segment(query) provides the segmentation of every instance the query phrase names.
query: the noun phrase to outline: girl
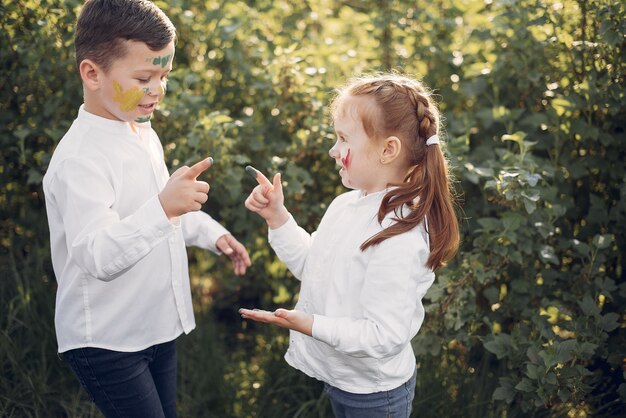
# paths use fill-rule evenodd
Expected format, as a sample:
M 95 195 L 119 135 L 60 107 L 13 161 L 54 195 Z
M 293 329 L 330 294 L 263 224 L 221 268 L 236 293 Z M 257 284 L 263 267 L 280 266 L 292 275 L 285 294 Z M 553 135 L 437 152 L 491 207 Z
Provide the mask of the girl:
M 422 83 L 404 76 L 392 74 L 356 78 L 340 91 L 332 105 L 332 114 L 337 140 L 329 153 L 339 166 L 343 185 L 354 190 L 338 196 L 330 205 L 315 233 L 311 235 L 298 226 L 285 207 L 280 174 L 276 174 L 271 182 L 259 172 L 254 173 L 259 183 L 246 200 L 245 206 L 263 217 L 269 226 L 269 242 L 279 257 L 302 283 L 299 300 L 294 310 L 279 309 L 274 312 L 240 309 L 241 317 L 290 329 L 290 345 L 284 359 L 292 366 L 323 382 L 336 417 L 409 417 L 414 396 L 416 361 L 411 342 L 423 322 L 424 312 L 421 300 L 435 279 L 434 272 L 453 256 L 458 246 L 459 233 L 450 190 L 446 161 L 438 143 L 439 113 Z

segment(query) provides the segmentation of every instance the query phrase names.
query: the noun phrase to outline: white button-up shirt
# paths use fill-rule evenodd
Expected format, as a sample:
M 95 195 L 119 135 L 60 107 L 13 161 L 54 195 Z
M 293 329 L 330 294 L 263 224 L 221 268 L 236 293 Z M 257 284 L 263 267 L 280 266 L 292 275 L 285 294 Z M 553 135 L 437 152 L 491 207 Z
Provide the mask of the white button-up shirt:
M 310 235 L 296 224 L 293 218 L 281 227 L 269 231 L 269 241 L 278 256 L 302 283 L 296 309 L 312 314 L 314 318 L 312 337 L 294 331 L 290 331 L 290 346 L 284 358 L 289 364 L 310 376 L 352 393 L 371 393 L 393 389 L 410 379 L 414 372 L 416 363 L 411 340 L 417 333 L 424 319 L 424 310 L 421 300 L 434 280 L 434 273 L 425 265 L 429 255 L 428 236 L 423 223 L 405 233 L 393 237 L 363 251 L 358 248 L 363 242 L 392 223 L 392 215 L 388 215 L 381 226 L 377 221 L 377 213 L 385 191 L 363 196 L 360 191 L 351 191 L 336 198 L 325 213 L 316 232 Z
M 129 123 L 106 119 L 89 113 L 81 107 L 77 118 L 56 148 L 43 182 L 50 233 L 53 266 L 58 285 L 56 300 L 55 323 L 59 352 L 82 347 L 96 347 L 119 351 L 139 351 L 152 345 L 173 340 L 183 332 L 189 333 L 195 326 L 188 273 L 186 245 L 195 245 L 219 253 L 214 242 L 228 231 L 204 212 L 188 213 L 173 223 L 168 220 L 157 196 L 169 178 L 159 138 L 149 123 L 135 124 L 135 131 Z

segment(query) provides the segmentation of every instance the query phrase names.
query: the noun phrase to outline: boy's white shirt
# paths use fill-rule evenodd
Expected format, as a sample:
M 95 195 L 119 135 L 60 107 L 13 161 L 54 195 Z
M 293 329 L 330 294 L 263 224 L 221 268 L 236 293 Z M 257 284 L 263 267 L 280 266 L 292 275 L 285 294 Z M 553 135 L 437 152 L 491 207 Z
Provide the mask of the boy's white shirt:
M 195 327 L 188 272 L 186 245 L 194 245 L 219 253 L 214 242 L 228 231 L 204 212 L 190 212 L 173 223 L 168 220 L 158 199 L 158 194 L 169 178 L 160 141 L 149 123 L 135 125 L 134 131 L 128 123 L 106 119 L 89 113 L 81 106 L 78 116 L 55 150 L 43 182 L 51 241 L 52 262 L 58 285 L 56 300 L 55 323 L 59 352 L 82 347 L 96 347 L 119 351 L 139 351 L 152 345 L 173 340 L 183 332 L 188 333 Z
M 393 237 L 363 251 L 358 248 L 363 242 L 392 223 L 393 214 L 387 216 L 381 226 L 377 221 L 377 212 L 386 190 L 363 197 L 360 191 L 352 191 L 341 195 L 332 202 L 322 219 L 317 231 L 311 235 L 298 226 L 293 218 L 279 228 L 269 231 L 269 242 L 279 257 L 302 283 L 298 301 L 295 309 L 312 314 L 314 318 L 312 337 L 294 331 L 290 331 L 290 346 L 284 358 L 289 364 L 311 376 L 348 392 L 364 394 L 394 389 L 409 380 L 415 371 L 416 361 L 411 342 L 421 326 L 425 313 L 421 300 L 434 281 L 435 274 L 425 265 L 430 252 L 427 232 L 423 223 L 407 232 Z

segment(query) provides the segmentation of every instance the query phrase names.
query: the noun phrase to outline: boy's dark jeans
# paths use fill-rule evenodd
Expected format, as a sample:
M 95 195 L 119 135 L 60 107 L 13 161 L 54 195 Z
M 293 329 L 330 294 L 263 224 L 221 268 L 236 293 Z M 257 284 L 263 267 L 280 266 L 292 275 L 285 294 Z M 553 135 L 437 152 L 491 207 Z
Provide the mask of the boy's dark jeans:
M 79 348 L 62 354 L 91 398 L 107 418 L 115 417 L 168 418 L 176 417 L 176 346 L 174 341 L 153 346 L 138 352 L 120 352 L 96 348 Z

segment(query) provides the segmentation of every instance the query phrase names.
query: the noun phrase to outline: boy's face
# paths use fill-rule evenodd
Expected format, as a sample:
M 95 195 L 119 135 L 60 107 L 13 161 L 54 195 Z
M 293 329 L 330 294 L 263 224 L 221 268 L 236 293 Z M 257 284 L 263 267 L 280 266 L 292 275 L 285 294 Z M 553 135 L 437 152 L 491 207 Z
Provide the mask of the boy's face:
M 132 121 L 142 123 L 150 120 L 159 103 L 164 97 L 168 73 L 171 72 L 175 49 L 173 41 L 160 51 L 152 51 L 144 42 L 130 41 L 125 41 L 126 55 L 122 58 L 115 60 L 108 71 L 97 70 L 97 81 L 87 86 L 88 93 L 91 100 L 85 100 L 86 111 L 108 119 L 130 122 Z

